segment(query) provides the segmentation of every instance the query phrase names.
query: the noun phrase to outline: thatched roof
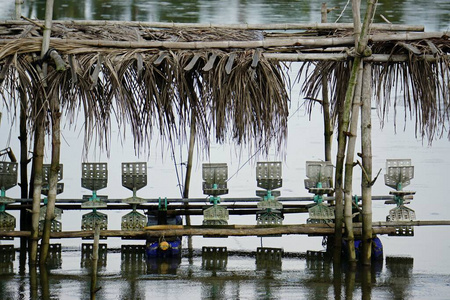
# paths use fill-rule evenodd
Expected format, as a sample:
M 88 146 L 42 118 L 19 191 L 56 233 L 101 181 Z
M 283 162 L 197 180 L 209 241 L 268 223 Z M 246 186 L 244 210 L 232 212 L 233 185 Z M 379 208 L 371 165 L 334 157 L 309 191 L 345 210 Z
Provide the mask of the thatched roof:
M 0 26 L 0 74 L 1 92 L 16 97 L 16 88 L 21 86 L 32 105 L 39 98 L 47 99 L 55 94 L 59 97 L 64 115 L 73 116 L 81 109 L 85 115 L 85 126 L 88 139 L 94 129 L 102 137 L 108 137 L 111 115 L 117 118 L 120 124 L 130 124 L 137 147 L 150 141 L 154 127 L 165 138 L 185 134 L 185 130 L 195 119 L 197 138 L 207 146 L 212 133 L 220 143 L 230 137 L 238 143 L 249 143 L 266 149 L 273 140 L 279 146 L 286 137 L 290 82 L 283 66 L 282 61 L 302 60 L 308 62 L 308 79 L 303 88 L 309 98 L 318 98 L 322 76 L 326 76 L 331 84 L 334 112 L 339 108 L 352 59 L 353 36 L 350 24 L 320 24 L 300 25 L 284 24 L 285 32 L 264 30 L 263 26 L 210 26 L 170 24 L 163 25 L 127 22 L 53 22 L 50 50 L 62 57 L 64 69 L 58 70 L 49 54 L 41 60 L 39 56 L 42 42 L 42 23 L 31 21 L 4 21 Z M 386 112 L 391 103 L 391 93 L 399 84 L 405 89 L 411 87 L 412 93 L 405 92 L 403 100 L 408 110 L 416 113 L 419 132 L 432 138 L 436 132 L 440 133 L 449 124 L 449 66 L 447 57 L 450 47 L 449 37 L 441 33 L 408 33 L 407 30 L 421 30 L 420 26 L 412 27 L 389 25 L 374 25 L 369 43 L 373 54 L 365 59 L 375 63 L 373 84 L 377 87 L 378 105 L 382 112 Z M 40 68 L 44 60 L 50 65 L 48 75 L 43 75 Z M 31 118 L 43 107 L 31 107 Z M 397 30 L 387 36 L 387 30 Z

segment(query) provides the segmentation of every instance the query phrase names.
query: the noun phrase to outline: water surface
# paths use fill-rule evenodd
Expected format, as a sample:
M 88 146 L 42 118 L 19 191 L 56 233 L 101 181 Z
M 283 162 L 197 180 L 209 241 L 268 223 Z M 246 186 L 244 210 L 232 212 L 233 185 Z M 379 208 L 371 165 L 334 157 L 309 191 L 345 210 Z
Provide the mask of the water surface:
M 225 268 L 218 270 L 204 268 L 200 254 L 191 259 L 183 257 L 180 262 L 156 264 L 140 260 L 137 264 L 123 263 L 118 247 L 122 244 L 143 243 L 110 238 L 106 241 L 108 248 L 117 250 L 108 252 L 105 265 L 100 268 L 98 285 L 103 288 L 97 293 L 97 299 L 147 299 L 151 298 L 176 299 L 360 299 L 447 299 L 450 292 L 449 228 L 443 227 L 417 227 L 414 238 L 382 237 L 386 259 L 368 272 L 360 269 L 355 272 L 349 272 L 326 261 L 311 261 L 302 257 L 290 256 L 283 258 L 281 264 L 265 268 L 258 268 L 254 255 L 230 255 Z M 135 20 L 142 21 L 219 23 L 264 23 L 319 22 L 321 1 L 130 1 L 65 1 L 56 1 L 55 19 Z M 316 107 L 310 119 L 302 106 L 303 99 L 298 86 L 293 89 L 292 107 L 285 157 L 279 157 L 272 151 L 267 158 L 260 155 L 249 163 L 245 163 L 253 151 L 230 145 L 212 145 L 210 158 L 197 154 L 191 186 L 191 197 L 203 197 L 201 186 L 201 163 L 205 161 L 214 162 L 227 162 L 230 175 L 240 170 L 229 182 L 230 197 L 249 197 L 255 194 L 255 160 L 283 160 L 283 196 L 308 196 L 302 184 L 305 177 L 305 161 L 323 159 L 323 131 L 320 110 Z M 405 130 L 394 131 L 392 116 L 383 129 L 379 127 L 377 111 L 373 110 L 373 130 L 374 170 L 384 169 L 386 158 L 411 158 L 415 169 L 415 177 L 408 188 L 417 192 L 411 205 L 420 220 L 450 220 L 448 205 L 448 171 L 450 167 L 450 142 L 444 138 L 430 145 L 415 137 L 413 121 L 407 121 Z M 25 264 L 20 264 L 17 252 L 15 261 L 2 266 L 0 278 L 0 294 L 3 299 L 89 299 L 90 270 L 81 263 L 80 239 L 53 241 L 63 243 L 63 251 L 60 259 L 48 274 L 43 270 L 34 275 Z M 121 187 L 120 171 L 120 163 L 126 161 L 148 161 L 149 184 L 137 194 L 143 197 L 180 197 L 173 161 L 166 148 L 156 141 L 152 149 L 147 149 L 136 156 L 130 136 L 123 141 L 116 129 L 112 133 L 114 145 L 109 156 L 94 148 L 89 153 L 90 161 L 107 161 L 110 173 L 109 186 L 101 192 L 113 198 L 130 197 L 129 191 Z M 394 23 L 424 24 L 427 31 L 445 31 L 450 29 L 450 2 L 440 0 L 428 2 L 418 1 L 387 1 L 379 1 L 376 20 L 381 22 L 380 13 Z M 194 238 L 194 248 L 199 249 L 203 246 L 226 246 L 230 250 L 250 253 L 260 246 L 281 248 L 290 253 L 304 253 L 308 250 L 322 250 L 321 239 L 303 236 L 288 236 L 280 238 L 234 238 L 220 239 Z M 63 131 L 63 148 L 61 160 L 66 170 L 64 175 L 65 191 L 60 197 L 77 198 L 90 192 L 80 187 L 82 153 L 80 131 L 67 129 Z M 12 122 L 4 114 L 0 128 L 0 149 L 10 145 L 18 153 L 17 123 L 11 129 L 7 125 Z M 29 18 L 44 19 L 45 1 L 25 1 L 22 13 Z M 63 214 L 63 230 L 79 230 L 83 210 Z M 0 19 L 11 19 L 14 12 L 14 0 L 0 0 Z M 379 202 L 374 202 L 374 221 L 383 221 L 392 207 Z M 340 7 L 329 14 L 329 22 L 335 22 L 347 1 L 329 1 L 327 7 Z M 110 229 L 119 229 L 123 212 L 108 212 Z M 385 186 L 381 175 L 373 189 L 374 195 L 386 195 L 390 190 Z M 230 218 L 230 224 L 255 224 L 255 217 L 234 217 Z M 307 215 L 287 215 L 285 224 L 305 223 Z M 185 148 L 176 148 L 177 164 L 186 159 Z M 340 22 L 350 22 L 351 14 L 349 6 L 341 18 Z M 9 197 L 18 197 L 18 187 L 7 192 Z M 201 218 L 193 218 L 193 224 L 201 224 Z M 293 79 L 298 65 L 292 64 Z M 354 192 L 359 194 L 359 186 L 355 182 Z M 8 241 L 0 241 L 1 245 L 12 244 Z

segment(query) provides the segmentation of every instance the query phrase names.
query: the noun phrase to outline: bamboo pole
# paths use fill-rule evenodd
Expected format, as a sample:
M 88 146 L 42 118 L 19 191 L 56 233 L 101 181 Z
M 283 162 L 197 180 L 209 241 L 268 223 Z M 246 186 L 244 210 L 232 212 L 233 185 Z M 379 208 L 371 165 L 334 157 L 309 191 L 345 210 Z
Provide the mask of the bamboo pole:
M 322 106 L 323 110 L 324 132 L 324 141 L 325 161 L 332 162 L 332 140 L 334 124 L 333 123 L 330 116 L 330 104 L 328 90 L 328 73 L 323 71 L 322 80 Z M 321 19 L 322 23 L 327 23 L 327 7 L 326 3 L 322 3 L 321 14 Z M 334 205 L 334 201 L 330 200 L 332 201 L 328 201 L 329 205 Z M 332 193 L 327 195 L 332 197 Z
M 191 113 L 190 136 L 188 150 L 188 158 L 186 170 L 186 176 L 184 185 L 183 198 L 185 199 L 189 199 L 189 191 L 191 175 L 192 171 L 193 155 L 194 147 L 195 143 L 196 125 L 194 114 Z M 191 236 L 188 239 L 188 250 L 191 251 L 193 250 L 193 245 Z M 186 225 L 191 226 L 191 219 L 189 215 L 186 215 Z M 190 205 L 187 201 L 185 204 L 185 210 Z
M 47 207 L 44 224 L 43 235 L 41 243 L 40 264 L 44 264 L 47 260 L 50 240 L 50 234 L 53 221 L 55 217 L 55 207 L 57 191 L 58 174 L 60 170 L 60 126 L 61 116 L 59 100 L 56 94 L 50 98 L 50 102 L 52 137 L 52 151 L 51 164 L 49 178 L 49 187 Z
M 17 20 L 19 20 L 21 17 L 21 5 L 23 2 L 23 0 L 15 0 L 15 15 Z
M 343 110 L 341 112 L 340 122 L 338 130 L 338 151 L 336 161 L 336 183 L 335 187 L 336 199 L 336 228 L 335 247 L 342 243 L 340 235 L 342 231 L 342 205 L 344 193 L 343 186 L 343 174 L 345 154 L 347 143 L 346 132 L 348 132 L 349 123 L 352 104 L 354 97 L 357 80 L 357 75 L 362 61 L 361 57 L 365 54 L 368 39 L 369 27 L 371 21 L 374 13 L 374 9 L 376 1 L 369 0 L 358 44 L 356 50 L 358 55 L 354 59 L 345 97 Z M 354 244 L 351 246 L 349 242 L 349 255 L 354 256 L 351 252 L 354 248 Z M 335 251 L 335 260 L 338 254 Z
M 91 294 L 91 300 L 95 300 L 96 296 L 96 292 L 98 291 L 97 284 L 98 262 L 99 256 L 98 251 L 99 253 L 99 249 L 100 229 L 99 224 L 96 224 L 94 234 L 93 250 L 92 259 L 92 265 L 91 282 L 91 286 L 90 290 Z
M 60 121 L 61 115 L 58 94 L 58 88 L 55 88 L 54 92 L 50 97 L 49 101 L 50 105 L 51 119 L 52 145 L 51 165 L 48 183 L 49 187 L 47 209 L 45 216 L 43 234 L 41 243 L 40 262 L 41 266 L 46 263 L 48 256 L 49 243 L 52 220 L 54 219 L 54 211 L 57 191 L 57 187 L 60 152 Z M 46 0 L 46 6 L 45 21 L 41 54 L 41 58 L 43 58 L 49 50 L 51 29 L 52 25 L 53 7 L 54 0 Z M 47 75 L 45 70 L 44 74 Z M 46 69 L 46 64 L 44 64 L 44 65 Z
M 288 53 L 263 53 L 264 57 L 269 60 L 288 61 L 344 61 L 353 57 L 345 53 L 324 54 L 320 53 L 311 54 L 305 53 L 300 54 Z M 410 57 L 407 55 L 400 55 L 378 54 L 373 54 L 370 56 L 362 58 L 364 62 L 388 62 L 393 63 L 406 62 L 410 60 Z M 436 56 L 432 55 L 422 55 L 417 59 L 422 60 L 429 62 L 436 62 L 440 58 L 449 58 L 449 56 L 447 55 Z
M 294 37 L 288 38 L 267 38 L 263 40 L 251 41 L 208 41 L 184 42 L 162 41 L 122 41 L 102 40 L 93 38 L 91 39 L 72 39 L 50 38 L 51 46 L 57 50 L 61 48 L 79 48 L 81 45 L 95 47 L 120 48 L 138 48 L 147 49 L 151 48 L 172 49 L 225 49 L 236 48 L 240 49 L 255 48 L 270 48 L 279 47 L 312 48 L 346 46 L 354 45 L 354 37 L 333 37 L 329 38 L 315 37 L 306 37 L 302 38 Z M 367 37 L 365 43 L 369 39 L 375 43 L 379 42 L 414 41 L 426 39 L 446 39 L 446 32 L 428 32 L 426 33 L 373 34 Z M 28 37 L 23 41 L 27 43 L 27 47 L 33 47 L 33 44 L 41 44 L 43 37 L 38 37 L 30 38 Z M 7 44 L 11 43 L 11 39 L 0 39 L 0 44 Z M 22 39 L 18 39 L 13 42 L 19 47 Z
M 19 80 L 19 88 L 18 88 L 20 99 L 20 134 L 19 138 L 20 144 L 20 180 L 21 198 L 27 198 L 29 193 L 28 186 L 28 144 L 27 140 L 28 136 L 27 131 L 27 122 L 28 100 L 22 81 Z M 20 226 L 21 230 L 30 230 L 31 219 L 26 209 L 24 207 L 20 212 Z M 21 264 L 26 261 L 26 256 L 28 245 L 28 238 L 21 238 L 20 243 L 20 258 Z M 16 0 L 16 19 L 19 20 L 21 16 L 21 8 L 22 0 Z
M 356 263 L 356 256 L 354 240 L 352 213 L 352 199 L 353 165 L 354 154 L 356 139 L 358 120 L 359 106 L 360 102 L 361 90 L 362 68 L 360 63 L 355 60 L 353 65 L 352 72 L 349 82 L 344 105 L 342 134 L 341 135 L 343 144 L 347 143 L 346 147 L 345 164 L 344 169 L 345 173 L 344 184 L 344 218 L 347 247 L 348 261 L 353 268 Z M 361 32 L 360 11 L 360 0 L 352 0 L 352 8 L 354 23 L 354 30 L 355 48 L 359 46 Z M 351 117 L 350 127 L 348 129 L 349 118 Z
M 110 230 L 105 230 L 101 232 L 101 237 L 135 237 L 144 238 L 147 236 L 157 236 L 160 234 L 166 234 L 166 236 L 189 235 L 202 235 L 216 231 L 227 230 L 228 235 L 243 236 L 249 236 L 260 235 L 261 231 L 268 235 L 274 234 L 275 231 L 278 234 L 307 234 L 330 235 L 334 233 L 334 228 L 327 225 L 322 226 L 319 224 L 294 224 L 292 225 L 274 225 L 270 226 L 256 225 L 235 225 L 221 226 L 217 228 L 198 226 L 183 227 L 185 229 L 158 230 L 150 231 L 151 230 L 132 231 Z M 372 222 L 373 234 L 395 234 L 395 227 L 402 226 L 450 226 L 450 220 L 429 220 L 419 221 L 378 222 Z M 93 237 L 94 231 L 90 231 L 74 231 L 54 232 L 50 234 L 51 238 L 70 238 Z M 31 236 L 31 231 L 0 231 L 0 237 L 27 237 Z M 354 223 L 354 234 L 359 236 L 362 232 L 362 223 Z
M 181 229 L 169 229 L 147 230 L 133 231 L 111 230 L 103 230 L 100 234 L 101 237 L 127 237 L 141 239 L 145 239 L 149 237 L 153 237 L 196 236 L 213 236 L 217 237 L 238 236 L 261 236 L 284 235 L 301 235 L 303 234 L 321 236 L 327 236 L 332 235 L 336 232 L 333 227 L 319 226 L 311 226 L 304 224 L 294 225 L 269 227 L 259 226 L 261 227 L 243 226 L 217 226 L 217 228 L 198 226 L 185 227 Z M 85 237 L 90 238 L 94 235 L 94 230 L 88 231 L 75 231 L 53 232 L 50 235 L 51 238 L 81 238 Z M 372 231 L 376 234 L 395 234 L 395 225 L 387 227 L 374 227 Z M 5 231 L 0 233 L 0 237 L 12 237 L 29 236 L 31 232 Z M 355 235 L 360 236 L 362 232 L 361 226 L 354 229 Z
M 324 74 L 322 78 L 322 104 L 323 108 L 324 126 L 325 157 L 325 161 L 332 161 L 331 154 L 332 137 L 333 131 L 333 126 L 331 122 L 330 113 L 330 105 L 328 91 L 328 85 L 327 74 Z M 322 17 L 322 22 L 325 23 L 327 22 L 327 7 L 326 3 L 322 3 L 321 15 Z
M 20 142 L 20 180 L 21 198 L 27 198 L 29 193 L 28 188 L 28 159 L 27 126 L 27 118 L 28 102 L 27 95 L 24 90 L 24 88 L 20 84 L 19 89 L 20 101 L 21 105 L 20 110 L 20 134 L 19 138 Z M 30 220 L 29 215 L 26 209 L 22 208 L 20 212 L 20 226 L 21 230 L 30 230 Z M 26 258 L 27 249 L 28 245 L 27 246 L 28 239 L 22 238 L 20 242 L 20 260 L 25 262 Z
M 372 69 L 371 64 L 367 63 L 364 65 L 363 78 L 363 87 L 361 113 L 361 138 L 362 166 L 363 170 L 361 186 L 362 190 L 362 221 L 363 231 L 362 235 L 363 249 L 361 254 L 362 258 L 362 263 L 365 265 L 370 265 L 371 263 L 372 223 L 372 155 L 371 132 L 371 105 L 372 87 L 371 83 L 372 79 Z
M 300 49 L 304 52 L 314 49 L 321 50 L 321 48 L 340 47 L 350 46 L 354 44 L 354 39 L 351 37 L 327 38 L 297 38 L 275 39 L 266 39 L 262 41 L 226 41 L 204 42 L 178 42 L 156 41 L 141 41 L 137 42 L 131 41 L 122 41 L 99 40 L 93 39 L 85 40 L 51 38 L 51 47 L 62 53 L 70 54 L 93 53 L 99 52 L 99 48 L 104 48 L 103 52 L 112 52 L 116 49 L 140 49 L 145 52 L 147 49 L 193 50 L 230 49 L 228 50 L 263 48 L 273 51 L 280 47 L 285 52 L 292 46 L 296 52 Z M 9 45 L 0 51 L 0 59 L 8 56 L 10 52 L 16 52 L 20 54 L 38 51 L 39 46 L 43 42 L 41 37 L 34 38 L 17 39 L 12 42 L 11 39 L 0 39 L 0 45 Z M 402 34 L 385 36 L 379 35 L 371 35 L 370 38 L 374 43 L 383 42 L 410 41 L 410 42 L 425 39 L 446 39 L 446 35 L 442 32 L 436 33 L 422 33 L 419 35 L 406 35 Z M 337 55 L 333 54 L 337 59 L 342 60 L 346 54 Z M 326 59 L 333 59 L 332 56 Z
M 42 183 L 43 171 L 44 143 L 44 125 L 45 117 L 44 112 L 45 112 L 43 100 L 39 98 L 37 103 L 35 104 L 37 113 L 35 120 L 34 133 L 33 167 L 32 168 L 33 188 L 32 216 L 30 241 L 30 257 L 29 261 L 30 265 L 35 265 L 37 261 L 37 257 L 39 234 L 39 223 L 40 207 Z
M 353 172 L 354 162 L 357 131 L 359 116 L 362 80 L 362 64 L 360 64 L 357 75 L 354 96 L 352 105 L 351 120 L 348 136 L 347 147 L 347 152 L 345 158 L 345 169 L 344 192 L 344 221 L 345 225 L 348 250 L 348 261 L 353 264 L 356 262 L 356 256 L 354 244 L 353 223 L 352 187 L 353 181 Z
M 355 49 L 356 48 L 358 47 L 361 31 L 361 23 L 360 8 L 361 0 L 352 0 L 352 4 L 353 24 L 353 33 L 355 45 Z
M 310 30 L 353 30 L 353 23 L 292 23 L 258 24 L 219 24 L 205 23 L 201 24 L 197 23 L 178 23 L 156 22 L 125 21 L 91 20 L 58 20 L 53 23 L 69 26 L 71 25 L 84 26 L 115 26 L 119 25 L 131 27 L 148 28 L 185 29 L 203 29 L 207 28 L 214 29 L 258 30 L 293 30 L 297 29 Z M 416 31 L 423 32 L 425 29 L 424 25 L 392 24 L 376 23 L 372 26 L 374 30 L 393 31 Z M 5 20 L 1 20 L 0 25 L 26 25 L 30 23 L 27 21 Z M 37 20 L 32 20 L 37 24 L 41 24 L 44 22 Z
M 52 25 L 53 7 L 54 0 L 46 0 L 46 5 L 45 18 L 43 36 L 42 41 L 41 54 L 41 58 L 43 58 L 45 54 L 46 54 L 49 48 L 50 43 L 51 29 Z

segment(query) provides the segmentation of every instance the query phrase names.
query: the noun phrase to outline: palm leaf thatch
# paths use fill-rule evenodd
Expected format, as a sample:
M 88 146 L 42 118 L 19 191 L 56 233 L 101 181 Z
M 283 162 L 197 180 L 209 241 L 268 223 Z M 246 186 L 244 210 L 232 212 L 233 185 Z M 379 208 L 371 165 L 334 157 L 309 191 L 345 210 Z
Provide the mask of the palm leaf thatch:
M 450 49 L 450 43 L 447 37 L 443 40 L 421 40 L 408 44 L 401 42 L 388 42 L 372 43 L 371 47 L 372 53 L 387 54 L 389 58 L 384 62 L 373 62 L 372 77 L 377 108 L 383 125 L 391 108 L 394 110 L 394 123 L 397 127 L 398 107 L 404 107 L 404 122 L 408 119 L 414 119 L 416 130 L 416 135 L 431 142 L 437 137 L 441 137 L 449 128 L 450 118 L 449 112 L 450 104 L 450 61 L 447 55 Z M 305 63 L 299 72 L 298 79 L 302 74 L 307 77 L 301 88 L 307 99 L 319 99 L 319 93 L 322 88 L 322 78 L 326 75 L 331 97 L 331 106 L 333 121 L 337 119 L 339 110 L 342 106 L 352 61 L 320 61 L 315 63 L 309 62 Z M 315 101 L 307 101 L 310 110 Z M 406 57 L 398 62 L 397 57 Z M 431 54 L 434 59 L 428 59 Z M 450 138 L 450 131 L 447 136 Z
M 87 145 L 95 135 L 100 143 L 108 147 L 111 122 L 115 118 L 121 127 L 129 126 L 133 135 L 136 148 L 150 142 L 156 131 L 164 139 L 179 137 L 183 140 L 191 123 L 196 125 L 196 139 L 207 148 L 212 136 L 221 143 L 231 138 L 238 144 L 246 143 L 267 149 L 273 141 L 279 148 L 286 135 L 290 83 L 282 61 L 287 59 L 307 61 L 300 72 L 308 77 L 301 87 L 307 98 L 318 99 L 324 76 L 331 92 L 331 106 L 334 125 L 343 101 L 354 54 L 354 39 L 349 24 L 329 24 L 297 26 L 298 32 L 274 32 L 228 28 L 221 26 L 161 25 L 124 22 L 53 22 L 50 47 L 59 53 L 68 68 L 58 72 L 54 63 L 47 58 L 50 66 L 48 74 L 44 75 L 39 69 L 41 62 L 38 57 L 42 41 L 42 27 L 39 22 L 6 21 L 0 25 L 5 33 L 0 40 L 0 86 L 5 99 L 15 99 L 15 87 L 20 84 L 26 92 L 31 105 L 31 123 L 36 112 L 46 107 L 33 107 L 38 97 L 49 98 L 43 85 L 50 84 L 53 92 L 58 93 L 67 122 L 74 122 L 78 114 L 83 113 Z M 419 26 L 384 26 L 373 23 L 369 43 L 371 51 L 364 60 L 373 64 L 373 83 L 380 115 L 384 118 L 391 107 L 406 106 L 405 119 L 408 114 L 414 115 L 418 135 L 432 139 L 443 134 L 449 126 L 448 57 L 450 50 L 449 37 L 443 33 L 406 32 L 410 30 L 420 30 Z M 381 30 L 397 30 L 393 35 Z M 7 108 L 12 108 L 14 103 L 7 103 Z
M 41 62 L 36 55 L 40 44 L 27 39 L 20 39 L 0 47 L 0 61 L 5 74 L 2 92 L 12 91 L 11 86 L 18 82 L 24 86 L 30 103 L 38 103 L 37 98 L 48 99 L 54 95 L 58 97 L 69 124 L 75 122 L 79 113 L 84 113 L 85 145 L 89 145 L 96 136 L 100 145 L 109 146 L 111 119 L 115 118 L 120 126 L 130 126 L 136 148 L 150 142 L 156 129 L 163 139 L 170 139 L 174 136 L 184 138 L 191 119 L 195 119 L 197 138 L 206 150 L 212 135 L 221 143 L 230 137 L 238 144 L 251 144 L 268 149 L 273 139 L 279 147 L 286 134 L 289 98 L 281 64 L 261 57 L 256 66 L 251 66 L 254 51 L 235 51 L 229 74 L 224 71 L 230 54 L 228 51 L 177 51 L 154 49 L 132 49 L 84 47 L 74 47 L 63 42 L 52 41 L 51 46 L 62 56 L 67 69 L 58 71 L 51 60 L 47 76 L 39 70 Z M 115 27 L 107 31 L 87 26 L 77 38 L 84 38 L 92 33 L 114 39 L 125 38 L 139 39 L 150 38 L 195 40 L 200 39 L 214 40 L 222 35 L 248 39 L 258 37 L 255 32 L 239 32 L 202 30 L 198 32 L 144 32 L 143 36 L 137 36 L 135 30 Z M 71 38 L 72 31 L 54 30 L 53 37 L 61 37 L 65 31 Z M 31 123 L 37 110 L 47 107 L 34 108 L 29 114 Z M 206 71 L 211 54 L 217 58 Z

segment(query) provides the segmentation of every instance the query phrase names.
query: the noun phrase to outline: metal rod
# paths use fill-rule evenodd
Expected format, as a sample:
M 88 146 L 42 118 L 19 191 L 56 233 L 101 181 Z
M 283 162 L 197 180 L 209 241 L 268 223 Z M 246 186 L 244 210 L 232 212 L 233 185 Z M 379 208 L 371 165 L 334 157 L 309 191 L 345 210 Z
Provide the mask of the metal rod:
M 204 203 L 209 204 L 209 200 L 206 198 L 191 198 L 187 199 L 177 198 L 167 198 L 168 203 Z M 261 201 L 261 198 L 257 197 L 224 198 L 221 197 L 221 203 L 225 202 L 232 203 L 253 202 L 257 202 Z M 313 202 L 314 200 L 312 196 L 306 197 L 278 197 L 277 200 L 281 202 Z M 56 199 L 56 203 L 81 203 L 87 200 L 72 198 L 67 198 L 65 199 Z M 377 201 L 389 201 L 394 200 L 394 196 L 390 195 L 385 195 L 381 196 L 372 196 L 372 200 Z M 115 203 L 122 203 L 123 199 L 102 199 L 102 201 L 110 204 Z M 144 198 L 144 203 L 158 203 L 159 198 Z M 21 203 L 32 202 L 32 199 L 25 199 L 13 198 L 14 201 Z M 324 197 L 324 201 L 334 200 L 334 197 Z M 362 198 L 361 196 L 356 196 L 359 202 Z

